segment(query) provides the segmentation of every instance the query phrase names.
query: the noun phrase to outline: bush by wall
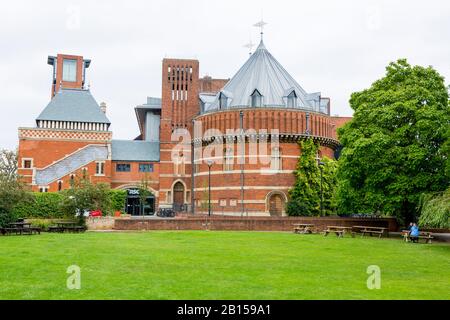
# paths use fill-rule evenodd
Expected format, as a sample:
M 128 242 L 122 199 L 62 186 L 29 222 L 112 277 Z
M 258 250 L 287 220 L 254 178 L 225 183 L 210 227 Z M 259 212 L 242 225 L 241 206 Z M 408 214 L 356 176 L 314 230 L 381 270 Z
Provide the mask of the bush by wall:
M 127 196 L 127 192 L 124 190 L 119 190 L 113 189 L 109 191 L 109 192 L 111 200 L 112 209 L 115 213 L 115 211 L 119 211 L 123 212 L 125 207 L 125 204 Z
M 62 195 L 59 193 L 30 193 L 31 201 L 23 202 L 18 203 L 14 208 L 13 211 L 14 216 L 24 218 L 64 218 L 64 214 L 60 211 L 60 204 L 62 200 Z

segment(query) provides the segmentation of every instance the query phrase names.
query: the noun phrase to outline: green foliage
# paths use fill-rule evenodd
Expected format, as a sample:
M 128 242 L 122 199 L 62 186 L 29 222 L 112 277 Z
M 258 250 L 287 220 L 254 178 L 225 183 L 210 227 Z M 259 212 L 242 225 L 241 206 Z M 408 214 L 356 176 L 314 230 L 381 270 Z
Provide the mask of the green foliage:
M 63 197 L 60 193 L 30 193 L 29 195 L 30 201 L 20 201 L 15 207 L 13 211 L 16 216 L 26 218 L 63 218 L 64 215 L 60 209 L 60 205 Z
M 339 213 L 378 212 L 399 217 L 400 221 L 414 221 L 421 193 L 445 190 L 449 183 L 449 161 L 448 157 L 450 129 L 450 113 L 448 95 L 443 78 L 432 67 L 410 66 L 404 59 L 388 65 L 386 76 L 376 82 L 368 89 L 351 94 L 350 105 L 355 110 L 353 119 L 338 131 L 340 140 L 343 146 L 342 154 L 339 160 L 337 201 Z
M 72 188 L 62 191 L 61 193 L 63 197 L 60 208 L 65 215 L 78 217 L 80 225 L 84 225 L 85 223 L 84 213 L 87 212 L 97 210 L 101 210 L 104 215 L 111 214 L 112 210 L 112 202 L 110 196 L 110 187 L 106 184 L 103 183 L 93 184 L 89 181 L 85 179 L 81 179 L 74 181 Z
M 109 196 L 111 200 L 111 207 L 112 211 L 124 211 L 125 205 L 126 203 L 127 193 L 125 190 L 121 190 L 111 189 L 109 192 Z
M 146 203 L 148 197 L 152 195 L 152 193 L 149 189 L 149 181 L 147 173 L 146 172 L 142 180 L 141 181 L 138 189 L 139 193 L 139 197 L 141 208 L 142 211 L 143 209 L 143 207 Z
M 321 215 L 320 205 L 321 199 L 321 170 L 322 168 L 323 209 L 323 215 L 328 215 L 333 213 L 335 208 L 335 202 L 334 198 L 336 183 L 336 174 L 337 165 L 336 161 L 324 157 L 320 168 L 316 157 L 319 147 L 312 139 L 307 139 L 299 143 L 301 152 L 296 169 L 294 173 L 296 180 L 293 188 L 289 190 L 290 199 L 286 206 L 286 211 L 289 216 L 316 216 Z
M 14 222 L 17 218 L 21 218 L 21 216 L 17 216 L 14 212 L 16 206 L 21 203 L 27 203 L 31 201 L 30 196 L 25 184 L 18 179 L 13 178 L 8 175 L 0 174 L 0 227 L 6 227 L 9 223 Z
M 426 194 L 422 195 L 419 205 L 420 212 L 419 223 L 420 227 L 439 228 L 450 228 L 450 187 L 444 192 L 433 194 Z

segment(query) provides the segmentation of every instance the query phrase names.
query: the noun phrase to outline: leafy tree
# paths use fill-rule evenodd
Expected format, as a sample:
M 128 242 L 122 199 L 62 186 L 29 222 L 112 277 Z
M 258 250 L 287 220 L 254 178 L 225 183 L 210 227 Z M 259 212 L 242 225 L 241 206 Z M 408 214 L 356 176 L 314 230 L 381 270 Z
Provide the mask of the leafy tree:
M 9 175 L 0 174 L 0 227 L 4 227 L 18 218 L 22 218 L 24 217 L 14 215 L 14 210 L 17 205 L 21 203 L 25 203 L 30 201 L 30 194 L 28 190 L 26 185 L 19 179 L 12 179 Z
M 144 206 L 146 203 L 148 197 L 152 195 L 152 193 L 149 189 L 149 181 L 147 173 L 145 173 L 145 174 L 141 181 L 138 189 L 139 193 L 139 197 L 141 210 L 143 213 L 144 207 Z
M 93 184 L 88 179 L 74 179 L 73 186 L 72 188 L 60 192 L 63 196 L 61 203 L 61 211 L 68 216 L 74 216 L 78 217 L 80 225 L 85 225 L 85 220 L 84 213 L 89 211 L 100 210 L 105 214 L 110 214 L 111 212 L 112 206 L 110 194 L 110 187 L 104 183 Z
M 294 174 L 296 178 L 293 188 L 289 190 L 290 199 L 286 206 L 286 211 L 288 215 L 295 216 L 301 215 L 308 216 L 317 216 L 321 214 L 320 206 L 321 200 L 321 168 L 322 170 L 323 209 L 323 214 L 327 215 L 333 213 L 335 205 L 334 201 L 334 197 L 336 182 L 336 161 L 324 157 L 321 161 L 323 164 L 319 168 L 319 162 L 317 158 L 319 147 L 312 139 L 307 139 L 299 143 L 301 152 Z
M 18 157 L 17 152 L 4 149 L 3 149 L 1 150 L 0 151 L 0 175 L 4 178 L 2 179 L 15 180 L 17 179 Z
M 108 193 L 110 194 L 111 202 L 111 209 L 114 211 L 124 211 L 125 206 L 127 197 L 127 191 L 123 190 L 117 190 L 113 189 Z
M 354 111 L 354 118 L 337 132 L 343 148 L 338 171 L 339 186 L 338 191 L 338 205 L 340 213 L 377 212 L 396 216 L 402 221 L 413 221 L 420 195 L 425 192 L 445 190 L 449 183 L 448 142 L 450 131 L 450 113 L 447 89 L 444 84 L 444 79 L 432 67 L 410 66 L 405 59 L 388 64 L 385 76 L 373 83 L 371 88 L 351 94 L 350 104 Z
M 425 194 L 420 198 L 419 207 L 420 212 L 419 225 L 423 227 L 438 228 L 450 228 L 450 187 L 446 191 L 432 194 Z

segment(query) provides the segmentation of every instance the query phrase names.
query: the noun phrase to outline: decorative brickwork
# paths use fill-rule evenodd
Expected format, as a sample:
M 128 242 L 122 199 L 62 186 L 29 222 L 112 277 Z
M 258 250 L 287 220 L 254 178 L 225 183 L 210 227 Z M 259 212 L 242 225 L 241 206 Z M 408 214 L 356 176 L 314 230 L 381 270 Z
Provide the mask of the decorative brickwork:
M 34 139 L 43 140 L 47 139 L 54 140 L 77 140 L 89 142 L 93 141 L 97 141 L 107 142 L 111 141 L 112 137 L 112 132 L 81 131 L 77 130 L 57 130 L 53 129 L 31 128 L 19 128 L 19 139 Z

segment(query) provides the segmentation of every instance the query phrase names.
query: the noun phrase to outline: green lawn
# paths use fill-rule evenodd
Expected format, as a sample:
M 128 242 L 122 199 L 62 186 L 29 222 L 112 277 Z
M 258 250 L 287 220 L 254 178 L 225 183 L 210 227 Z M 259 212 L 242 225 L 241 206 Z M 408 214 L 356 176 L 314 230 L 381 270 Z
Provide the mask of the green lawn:
M 159 232 L 60 234 L 45 234 L 38 236 L 0 236 L 0 299 L 450 299 L 450 246 L 445 244 L 417 244 L 405 243 L 398 239 L 356 238 L 339 239 L 334 236 L 309 235 L 275 232 L 223 232 L 191 231 L 169 232 Z M 67 267 L 74 264 L 81 267 L 81 290 L 66 289 Z M 381 289 L 369 290 L 366 285 L 367 275 L 366 270 L 369 265 L 378 265 L 381 269 Z

